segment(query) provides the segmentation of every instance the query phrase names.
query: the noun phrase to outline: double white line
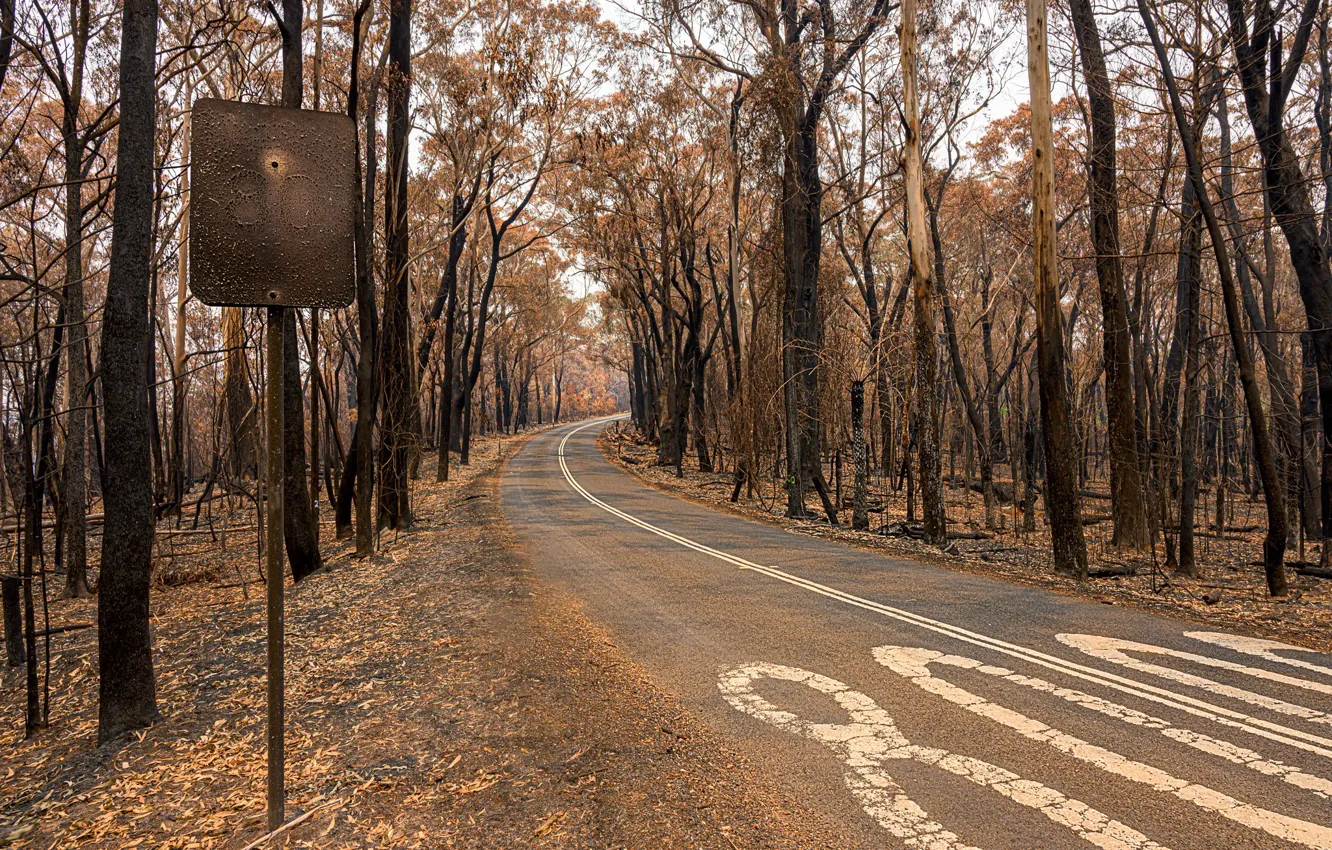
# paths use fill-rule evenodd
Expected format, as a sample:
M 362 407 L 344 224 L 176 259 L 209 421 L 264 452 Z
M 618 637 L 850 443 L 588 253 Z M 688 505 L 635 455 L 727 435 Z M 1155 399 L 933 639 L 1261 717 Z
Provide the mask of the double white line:
M 584 488 L 571 473 L 565 458 L 565 448 L 570 438 L 585 429 L 610 420 L 593 420 L 569 431 L 559 443 L 558 454 L 560 467 L 566 480 L 587 501 L 626 522 L 692 550 L 822 596 L 869 611 L 1085 681 L 1162 705 L 1270 740 L 1332 759 L 1332 739 L 1274 723 L 1163 688 L 1083 665 L 944 622 L 870 600 L 788 573 L 775 566 L 765 566 L 713 548 L 646 522 L 599 499 Z

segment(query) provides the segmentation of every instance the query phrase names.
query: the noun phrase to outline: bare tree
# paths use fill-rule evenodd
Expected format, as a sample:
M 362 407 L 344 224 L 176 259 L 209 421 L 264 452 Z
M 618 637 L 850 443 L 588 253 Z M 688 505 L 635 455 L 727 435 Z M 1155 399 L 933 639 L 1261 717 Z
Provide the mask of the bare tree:
M 1057 263 L 1053 163 L 1054 153 L 1047 50 L 1047 12 L 1045 0 L 1027 0 L 1028 73 L 1031 93 L 1033 263 L 1040 392 L 1040 419 L 1045 451 L 1046 475 L 1045 506 L 1050 525 L 1055 570 L 1085 581 L 1087 574 L 1087 556 L 1081 516 L 1081 501 L 1074 468 L 1076 446 L 1067 395 L 1063 318 L 1059 302 L 1059 280 Z
M 158 718 L 149 616 L 150 575 L 154 532 L 149 423 L 153 413 L 148 406 L 148 309 L 152 236 L 157 24 L 158 13 L 156 0 L 124 0 L 120 60 L 120 114 L 117 149 L 117 181 L 110 268 L 102 336 L 102 371 L 108 451 L 101 580 L 98 593 L 99 741 L 107 742 L 127 731 L 151 724 Z
M 1133 358 L 1120 250 L 1119 197 L 1117 182 L 1116 121 L 1113 90 L 1108 75 L 1101 40 L 1090 0 L 1071 0 L 1070 6 L 1087 86 L 1091 131 L 1088 181 L 1091 210 L 1091 233 L 1101 298 L 1107 411 L 1110 449 L 1110 481 L 1114 545 L 1142 548 L 1148 544 L 1146 503 L 1140 478 L 1134 400 Z
M 924 510 L 925 541 L 939 546 L 946 542 L 946 517 L 943 492 L 940 446 L 940 419 L 936 378 L 937 366 L 936 321 L 934 306 L 934 283 L 931 273 L 929 232 L 927 228 L 920 132 L 916 11 L 916 0 L 902 0 L 900 40 L 902 74 L 908 248 L 913 306 L 915 369 L 915 403 L 918 419 L 918 441 L 920 485 Z
M 1332 435 L 1332 270 L 1329 266 L 1328 247 L 1319 232 L 1318 219 L 1310 201 L 1306 179 L 1285 125 L 1285 112 L 1290 94 L 1302 65 L 1320 5 L 1320 0 L 1304 0 L 1288 56 L 1282 57 L 1284 43 L 1271 0 L 1257 0 L 1253 5 L 1253 29 L 1251 34 L 1244 0 L 1227 0 L 1230 43 L 1236 58 L 1246 108 L 1263 161 L 1265 191 L 1274 216 L 1283 233 L 1298 282 L 1317 363 L 1318 391 L 1323 423 L 1323 559 L 1332 564 L 1332 552 L 1326 540 L 1332 539 Z
M 1269 594 L 1283 597 L 1287 591 L 1284 561 L 1287 533 L 1284 495 L 1278 478 L 1274 453 L 1238 302 L 1237 290 L 1225 240 L 1206 185 L 1193 133 L 1185 114 L 1166 50 L 1159 36 L 1152 12 L 1146 0 L 1138 0 L 1138 8 L 1158 58 L 1188 166 L 1188 175 L 1209 233 L 1223 291 L 1223 303 L 1246 402 L 1267 507 L 1268 527 L 1264 543 L 1264 564 Z
M 409 317 L 408 137 L 410 132 L 411 60 L 411 0 L 392 0 L 389 25 L 388 136 L 386 163 L 385 245 L 385 289 L 381 359 L 384 400 L 384 418 L 381 430 L 378 525 L 400 530 L 411 526 L 412 520 L 409 483 L 409 454 L 414 436 L 413 424 L 416 420 Z
M 306 483 L 306 463 L 303 392 L 301 382 L 295 309 L 287 309 L 283 318 L 283 444 L 284 466 L 283 507 L 284 541 L 294 580 L 299 581 L 322 567 L 318 535 L 318 523 L 312 501 L 312 493 Z M 303 0 L 284 0 L 281 16 L 272 8 L 282 38 L 282 106 L 301 109 L 303 98 Z M 311 375 L 312 399 L 317 391 L 317 379 Z

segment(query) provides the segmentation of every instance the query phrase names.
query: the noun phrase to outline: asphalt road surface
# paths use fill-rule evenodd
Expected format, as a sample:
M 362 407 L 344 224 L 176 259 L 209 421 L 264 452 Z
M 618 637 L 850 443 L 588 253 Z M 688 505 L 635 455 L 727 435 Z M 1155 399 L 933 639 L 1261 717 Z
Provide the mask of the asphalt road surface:
M 510 464 L 502 484 L 502 504 L 542 578 L 574 596 L 636 662 L 802 805 L 845 827 L 859 848 L 1086 848 L 1226 850 L 1230 848 L 1332 848 L 1332 656 L 1275 643 L 1209 632 L 1194 624 L 857 550 L 718 512 L 651 490 L 608 463 L 594 444 L 605 420 L 561 427 L 532 439 Z

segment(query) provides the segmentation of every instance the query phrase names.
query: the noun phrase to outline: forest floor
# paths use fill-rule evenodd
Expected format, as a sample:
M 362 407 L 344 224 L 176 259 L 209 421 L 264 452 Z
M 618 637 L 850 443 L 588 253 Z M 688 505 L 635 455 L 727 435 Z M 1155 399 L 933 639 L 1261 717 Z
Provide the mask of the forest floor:
M 424 467 L 414 501 L 418 522 L 412 533 L 386 538 L 373 560 L 352 560 L 350 541 L 322 540 L 328 569 L 287 590 L 288 818 L 310 815 L 273 846 L 310 848 L 571 847 L 807 848 L 836 846 L 838 832 L 775 791 L 662 692 L 565 598 L 537 581 L 505 525 L 498 501 L 499 472 L 524 438 L 481 441 L 472 464 L 438 486 L 431 466 Z M 192 536 L 158 567 L 152 605 L 158 697 L 162 721 L 111 746 L 96 746 L 96 631 L 89 629 L 55 635 L 51 660 L 49 729 L 23 740 L 23 668 L 3 668 L 0 715 L 0 848 L 245 848 L 264 834 L 264 615 L 262 583 L 239 584 L 236 576 L 255 575 L 254 533 L 223 553 L 218 543 Z M 96 622 L 95 600 L 52 600 L 52 625 Z
M 809 520 L 785 518 L 785 492 L 775 499 L 772 482 L 763 482 L 751 500 L 743 491 L 737 503 L 730 502 L 734 473 L 700 473 L 695 454 L 683 463 L 683 477 L 677 478 L 674 468 L 657 465 L 657 446 L 646 443 L 625 423 L 616 423 L 598 442 L 608 460 L 655 488 L 719 510 L 725 510 L 802 533 L 898 557 L 905 557 L 1064 593 L 1176 616 L 1215 628 L 1280 640 L 1322 651 L 1332 650 L 1332 580 L 1299 574 L 1291 563 L 1296 551 L 1288 552 L 1289 596 L 1275 600 L 1267 595 L 1261 560 L 1261 528 L 1265 515 L 1262 504 L 1235 498 L 1232 523 L 1250 531 L 1227 531 L 1222 539 L 1201 528 L 1196 537 L 1202 577 L 1190 578 L 1166 570 L 1162 551 L 1136 552 L 1110 546 L 1111 523 L 1099 520 L 1085 527 L 1091 573 L 1116 573 L 1081 583 L 1053 572 L 1048 533 L 1039 520 L 1036 531 L 1024 532 L 1011 504 L 1001 503 L 1004 529 L 983 531 L 984 509 L 981 494 L 944 483 L 949 532 L 978 539 L 951 538 L 944 550 L 903 534 L 908 529 L 905 494 L 882 487 L 870 487 L 870 531 L 853 531 L 848 525 L 830 526 L 815 495 L 808 504 Z M 848 468 L 840 519 L 848 524 L 851 512 Z M 1310 545 L 1308 559 L 1317 561 L 1317 546 Z M 1097 507 L 1108 511 L 1108 500 Z

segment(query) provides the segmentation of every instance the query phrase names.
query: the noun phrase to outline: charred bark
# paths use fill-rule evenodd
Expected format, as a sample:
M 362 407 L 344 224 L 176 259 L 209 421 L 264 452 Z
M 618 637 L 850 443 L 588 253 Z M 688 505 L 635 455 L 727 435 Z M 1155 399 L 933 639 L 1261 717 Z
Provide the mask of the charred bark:
M 108 742 L 127 731 L 149 725 L 157 719 L 149 609 L 151 558 L 154 532 L 149 421 L 154 414 L 148 405 L 149 297 L 152 234 L 155 109 L 155 67 L 158 11 L 155 0 L 125 0 L 122 13 L 122 38 L 119 63 L 120 121 L 118 129 L 116 202 L 113 215 L 111 257 L 101 345 L 107 446 L 107 479 L 101 577 L 98 596 L 99 742 Z
M 1107 416 L 1108 420 L 1113 529 L 1112 545 L 1141 549 L 1148 544 L 1148 527 L 1139 464 L 1134 402 L 1133 357 L 1120 250 L 1119 204 L 1117 186 L 1116 120 L 1113 95 L 1099 33 L 1090 0 L 1071 0 L 1070 7 L 1087 85 L 1091 129 L 1089 173 L 1091 232 L 1101 299 Z
M 410 124 L 412 0 L 392 0 L 388 40 L 388 132 L 385 186 L 385 285 L 381 364 L 384 399 L 384 414 L 379 453 L 379 487 L 378 526 L 397 530 L 408 529 L 412 523 L 409 477 L 410 455 L 415 429 L 416 407 L 413 395 L 409 311 L 408 139 Z
M 1033 205 L 1035 304 L 1041 404 L 1040 417 L 1045 449 L 1046 483 L 1044 502 L 1050 524 L 1055 571 L 1083 580 L 1087 578 L 1087 557 L 1075 467 L 1078 451 L 1067 393 L 1063 321 L 1059 298 L 1054 199 L 1053 146 L 1046 27 L 1046 6 L 1043 0 L 1027 0 L 1028 67 L 1032 102 Z

